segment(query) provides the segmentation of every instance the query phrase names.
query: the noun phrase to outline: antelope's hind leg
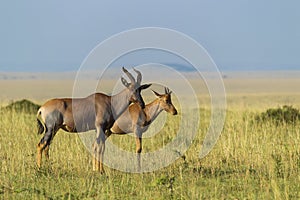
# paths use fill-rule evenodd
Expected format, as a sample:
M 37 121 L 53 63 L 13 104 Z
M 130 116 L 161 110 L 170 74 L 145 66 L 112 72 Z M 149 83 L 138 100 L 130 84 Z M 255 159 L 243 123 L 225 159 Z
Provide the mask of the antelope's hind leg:
M 93 171 L 99 171 L 100 173 L 100 153 L 101 155 L 100 143 L 96 140 L 93 145 Z
M 42 139 L 37 145 L 37 159 L 36 157 L 37 161 L 37 165 L 39 169 L 41 166 L 42 158 L 42 154 L 44 149 L 46 145 L 46 142 L 41 142 L 44 140 Z
M 44 136 L 40 141 L 37 146 L 37 164 L 38 168 L 40 168 L 42 163 L 42 154 L 44 153 L 47 161 L 48 159 L 49 161 L 49 150 L 51 142 L 53 138 L 58 130 L 58 128 L 47 128 L 47 130 Z
M 61 113 L 57 110 L 55 110 L 49 114 L 48 115 L 45 120 L 45 127 L 46 131 L 43 138 L 41 140 L 37 146 L 37 164 L 39 168 L 41 167 L 42 159 L 42 154 L 44 150 L 45 156 L 48 160 L 49 156 L 49 149 L 51 142 L 54 137 L 56 133 L 59 129 L 63 123 L 63 117 Z
M 46 147 L 44 149 L 44 154 L 47 162 L 49 159 L 49 151 L 50 145 L 46 145 Z

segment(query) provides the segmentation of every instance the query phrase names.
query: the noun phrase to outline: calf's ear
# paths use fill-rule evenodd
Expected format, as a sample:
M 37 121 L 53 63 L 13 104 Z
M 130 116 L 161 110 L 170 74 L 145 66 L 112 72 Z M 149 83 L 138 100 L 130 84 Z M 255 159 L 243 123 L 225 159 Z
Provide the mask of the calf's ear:
M 163 95 L 156 92 L 157 91 L 152 90 L 153 93 L 158 97 L 162 97 Z

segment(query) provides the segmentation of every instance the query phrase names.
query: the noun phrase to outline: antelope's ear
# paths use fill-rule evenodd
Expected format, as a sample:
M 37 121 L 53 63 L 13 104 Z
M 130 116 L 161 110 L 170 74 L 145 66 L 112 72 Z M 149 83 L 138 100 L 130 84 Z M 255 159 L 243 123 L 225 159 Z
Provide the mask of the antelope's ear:
M 152 91 L 157 97 L 161 97 L 164 96 L 160 94 L 153 90 Z
M 141 91 L 142 90 L 143 90 L 148 88 L 153 84 L 146 84 L 142 85 L 139 87 Z

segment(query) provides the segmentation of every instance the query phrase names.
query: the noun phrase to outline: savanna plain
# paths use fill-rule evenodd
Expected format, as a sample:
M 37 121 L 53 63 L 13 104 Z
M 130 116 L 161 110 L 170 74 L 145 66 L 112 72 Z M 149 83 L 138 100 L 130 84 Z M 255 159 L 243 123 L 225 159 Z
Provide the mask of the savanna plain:
M 199 101 L 200 125 L 195 137 L 186 152 L 179 152 L 179 158 L 167 167 L 152 172 L 142 173 L 128 173 L 119 171 L 106 166 L 104 175 L 92 171 L 92 157 L 85 147 L 78 135 L 59 131 L 56 135 L 50 147 L 50 158 L 39 170 L 36 165 L 36 145 L 42 137 L 37 134 L 36 119 L 36 113 L 4 108 L 8 105 L 22 99 L 27 99 L 41 105 L 48 98 L 72 96 L 73 80 L 0 80 L 0 103 L 2 108 L 0 112 L 0 199 L 300 199 L 300 121 L 296 120 L 292 123 L 283 122 L 279 123 L 271 119 L 262 121 L 257 120 L 257 116 L 261 116 L 269 108 L 275 109 L 287 105 L 300 110 L 300 79 L 296 77 L 251 77 L 229 76 L 224 79 L 227 100 L 226 117 L 222 132 L 212 151 L 204 159 L 199 159 L 199 153 L 210 123 L 211 110 L 209 95 L 205 89 L 197 91 L 197 97 Z M 148 153 L 164 147 L 175 138 L 180 124 L 180 108 L 179 101 L 174 92 L 174 103 L 179 113 L 176 117 L 165 113 L 161 115 L 166 121 L 164 126 L 155 136 L 143 139 L 143 153 Z M 125 150 L 135 152 L 135 137 L 114 135 L 108 139 Z M 155 98 L 150 90 L 143 93 L 145 101 L 149 102 Z M 195 88 L 205 88 L 204 83 L 194 80 L 191 85 L 201 85 Z M 195 117 L 192 111 L 190 117 Z

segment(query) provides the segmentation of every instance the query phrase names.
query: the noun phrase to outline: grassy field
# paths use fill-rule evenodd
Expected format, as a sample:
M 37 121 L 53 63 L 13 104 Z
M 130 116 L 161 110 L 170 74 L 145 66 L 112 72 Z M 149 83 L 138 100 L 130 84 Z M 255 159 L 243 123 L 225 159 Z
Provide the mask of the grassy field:
M 101 175 L 92 171 L 92 158 L 77 135 L 59 131 L 55 137 L 50 149 L 50 159 L 39 171 L 35 164 L 36 145 L 41 137 L 37 132 L 35 114 L 20 113 L 15 111 L 0 111 L 0 199 L 7 199 L 300 199 L 300 123 L 292 124 L 276 124 L 271 122 L 259 123 L 255 122 L 255 116 L 269 108 L 287 104 L 300 109 L 300 93 L 295 85 L 300 81 L 292 79 L 289 83 L 284 80 L 262 86 L 267 80 L 252 81 L 244 82 L 240 80 L 224 80 L 227 91 L 228 108 L 223 132 L 213 150 L 202 161 L 198 158 L 204 136 L 209 125 L 210 113 L 208 104 L 209 100 L 205 93 L 200 91 L 198 93 L 201 104 L 200 112 L 202 125 L 199 129 L 197 135 L 192 144 L 184 156 L 169 166 L 155 172 L 139 174 L 126 173 L 105 167 L 106 175 Z M 173 127 L 178 126 L 178 116 L 168 116 L 166 125 L 159 134 L 152 138 L 145 139 L 143 143 L 143 152 L 149 152 L 162 147 L 169 142 L 177 135 Z M 52 84 L 53 90 L 39 96 L 43 88 L 34 88 L 38 91 L 19 90 L 19 93 L 7 90 L 6 97 L 2 96 L 2 105 L 6 105 L 10 99 L 29 98 L 40 104 L 49 96 L 69 96 L 70 92 L 68 85 L 53 92 L 56 86 Z M 134 138 L 129 136 L 113 136 L 109 139 L 127 150 L 134 151 L 135 146 Z

